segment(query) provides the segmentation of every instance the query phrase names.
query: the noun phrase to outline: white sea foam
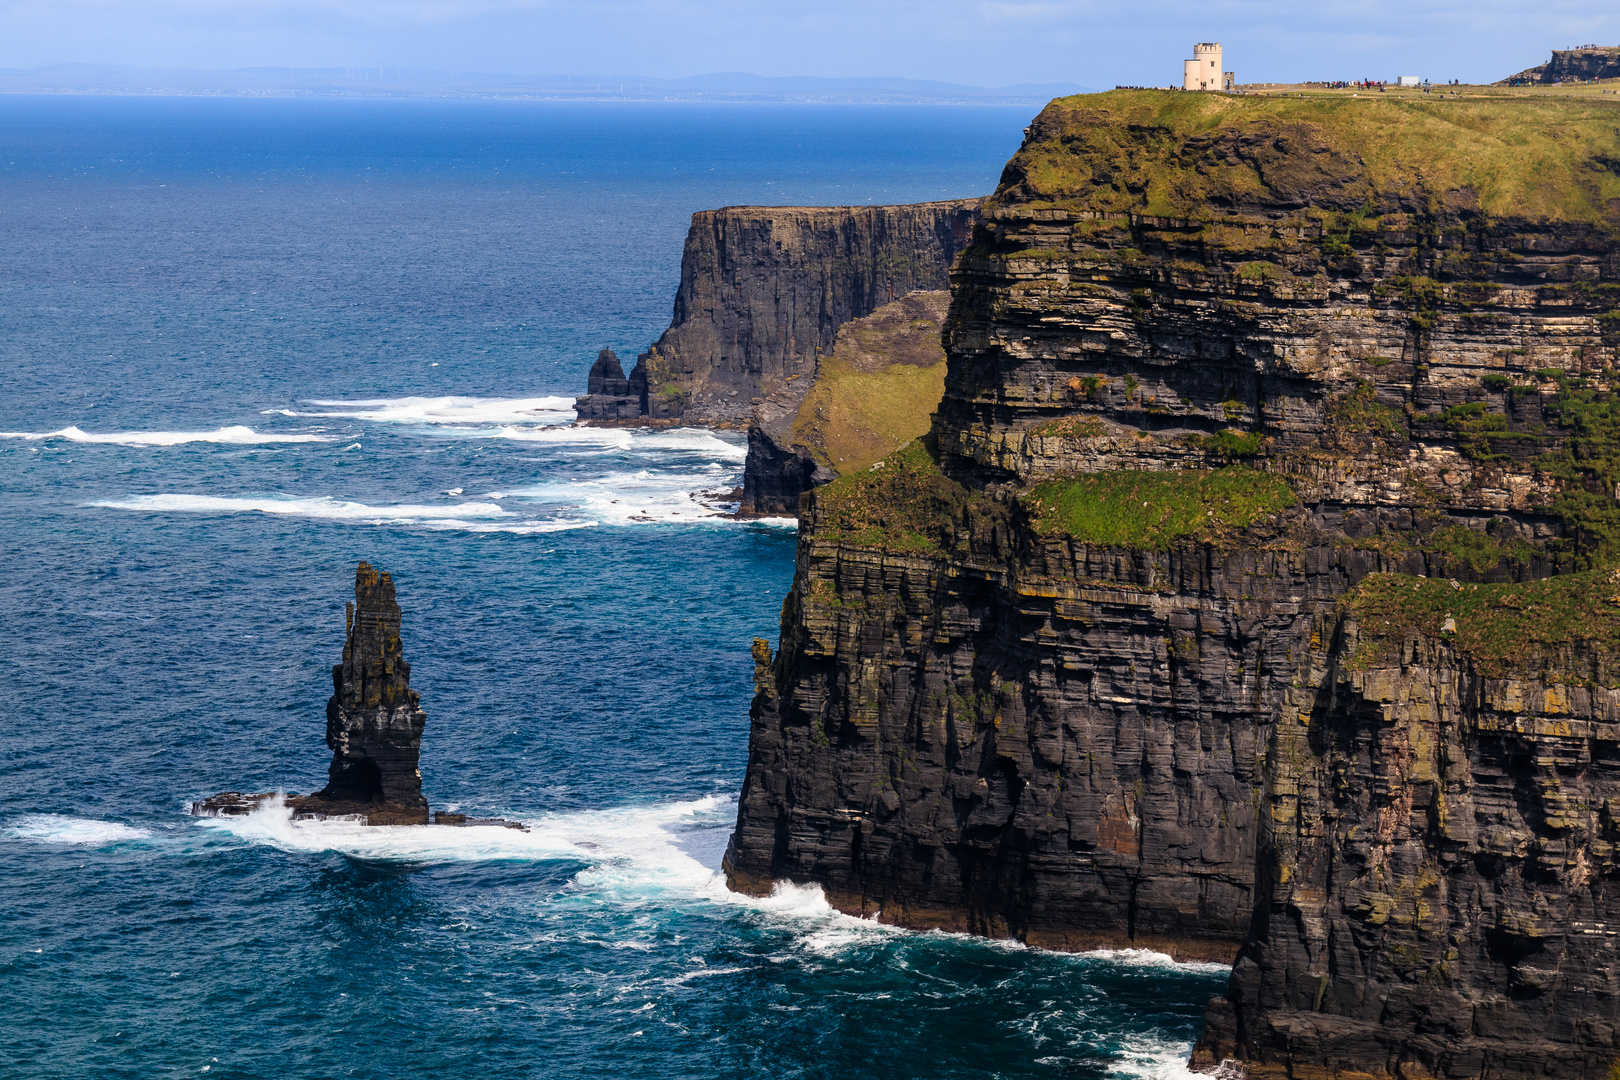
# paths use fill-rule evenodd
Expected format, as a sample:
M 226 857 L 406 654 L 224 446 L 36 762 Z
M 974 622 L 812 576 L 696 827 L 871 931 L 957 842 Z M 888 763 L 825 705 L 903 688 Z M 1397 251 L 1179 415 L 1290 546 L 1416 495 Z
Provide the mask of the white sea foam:
M 735 818 L 734 799 L 707 797 L 688 801 L 526 816 L 527 833 L 498 827 L 370 826 L 340 821 L 296 821 L 280 799 L 245 817 L 195 819 L 198 825 L 247 842 L 300 853 L 336 852 L 357 858 L 415 864 L 495 860 L 582 863 L 572 880 L 578 895 L 593 904 L 607 902 L 624 909 L 666 909 L 671 902 L 707 904 L 720 913 L 744 910 L 794 932 L 792 947 L 824 960 L 907 932 L 846 915 L 830 907 L 820 887 L 782 884 L 770 896 L 759 898 L 730 892 L 717 868 L 704 865 L 688 851 L 693 830 L 726 829 Z M 604 942 L 614 948 L 648 948 L 650 943 L 631 937 Z
M 588 448 L 597 453 L 616 451 L 635 456 L 677 461 L 689 467 L 695 457 L 715 472 L 741 464 L 747 457 L 746 443 L 740 439 L 727 439 L 707 429 L 691 428 L 651 431 L 633 429 L 566 426 L 527 426 L 519 424 L 505 425 L 455 432 L 463 437 L 545 444 L 562 448 L 573 446 Z
M 1115 1075 L 1143 1080 L 1210 1080 L 1207 1076 L 1192 1071 L 1187 1067 L 1194 1044 L 1190 1041 L 1153 1034 L 1125 1036 L 1110 1070 Z
M 505 425 L 463 433 L 469 437 L 571 446 L 589 447 L 597 451 L 629 451 L 635 443 L 635 435 L 627 429 L 562 426 L 529 427 L 514 425 Z
M 63 845 L 96 846 L 150 838 L 152 834 L 149 830 L 113 822 L 51 814 L 21 816 L 4 829 L 4 834 L 11 838 Z
M 387 423 L 469 425 L 556 424 L 571 422 L 574 416 L 573 399 L 564 397 L 490 398 L 448 396 L 359 399 L 310 399 L 299 403 L 317 407 L 322 411 L 301 411 L 293 409 L 268 410 L 286 416 L 328 418 L 348 418 Z
M 494 860 L 569 861 L 587 864 L 576 876 L 576 882 L 593 893 L 633 900 L 672 890 L 688 896 L 704 894 L 729 896 L 715 870 L 702 865 L 681 848 L 679 830 L 710 820 L 718 826 L 734 812 L 731 800 L 709 797 L 694 800 L 610 809 L 541 814 L 526 818 L 527 832 L 495 826 L 369 826 L 343 821 L 294 821 L 289 808 L 278 797 L 246 817 L 196 818 L 197 824 L 249 842 L 297 852 L 336 852 L 360 858 L 418 864 Z
M 430 521 L 466 525 L 466 519 L 506 518 L 511 515 L 497 504 L 471 502 L 446 505 L 408 504 L 377 506 L 322 497 L 308 498 L 282 495 L 258 497 L 231 497 L 170 493 L 164 493 L 89 503 L 89 506 L 137 511 L 221 514 L 255 512 L 345 521 L 380 522 Z
M 364 859 L 413 863 L 438 863 L 462 861 L 585 859 L 588 854 L 552 830 L 536 829 L 526 832 L 495 826 L 450 827 L 430 826 L 369 826 L 347 821 L 294 821 L 290 810 L 281 799 L 272 799 L 255 812 L 246 816 L 196 819 L 199 824 L 240 839 L 296 853 L 336 852 Z
M 708 470 L 702 472 L 641 469 L 608 473 L 594 479 L 560 481 L 490 493 L 487 497 L 505 500 L 516 498 L 544 505 L 573 507 L 580 516 L 604 524 L 686 523 L 724 518 L 728 506 L 702 494 L 705 490 L 716 492 L 728 486 L 731 478 Z
M 197 442 L 238 445 L 285 443 L 306 443 L 330 441 L 328 436 L 312 434 L 261 433 L 245 426 L 237 425 L 203 432 L 173 431 L 88 433 L 75 426 L 47 433 L 0 432 L 0 437 L 31 440 L 62 439 L 78 443 L 141 446 L 171 446 Z
M 1124 966 L 1161 969 L 1224 975 L 1230 973 L 1232 965 L 1197 961 L 1179 961 L 1167 954 L 1153 950 L 1128 948 L 1124 949 L 1100 949 L 1073 954 L 1078 957 L 1104 960 Z
M 747 444 L 741 440 L 731 441 L 723 438 L 708 429 L 694 428 L 682 428 L 661 431 L 637 432 L 631 448 L 697 454 L 727 462 L 740 463 L 747 458 Z
M 372 505 L 323 497 L 270 496 L 254 497 L 228 497 L 173 493 L 166 493 L 92 502 L 87 506 L 140 512 L 214 514 L 261 513 L 355 524 L 412 526 L 438 531 L 497 532 L 524 535 L 546 534 L 596 526 L 598 521 L 576 517 L 538 517 L 505 510 L 494 502 L 468 502 L 442 505 L 420 504 Z

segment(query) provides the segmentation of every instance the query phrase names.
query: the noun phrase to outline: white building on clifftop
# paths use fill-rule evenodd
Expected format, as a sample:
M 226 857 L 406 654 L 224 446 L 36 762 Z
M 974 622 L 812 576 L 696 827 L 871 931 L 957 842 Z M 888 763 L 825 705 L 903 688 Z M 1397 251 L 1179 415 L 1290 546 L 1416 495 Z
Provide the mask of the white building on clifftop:
M 1195 43 L 1193 59 L 1184 61 L 1184 76 L 1183 89 L 1193 91 L 1216 91 L 1233 89 L 1235 82 L 1234 73 L 1223 71 L 1222 46 L 1218 43 Z

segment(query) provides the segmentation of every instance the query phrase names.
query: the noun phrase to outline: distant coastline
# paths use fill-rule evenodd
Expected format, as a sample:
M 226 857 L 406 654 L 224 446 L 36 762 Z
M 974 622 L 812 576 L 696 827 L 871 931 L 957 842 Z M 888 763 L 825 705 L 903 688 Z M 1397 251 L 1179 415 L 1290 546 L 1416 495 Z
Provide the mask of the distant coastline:
M 142 69 L 86 64 L 64 64 L 32 69 L 0 68 L 0 93 L 76 95 L 354 98 L 375 99 L 465 99 L 744 103 L 1044 105 L 1051 98 L 1093 91 L 1077 84 L 1024 84 L 995 88 L 901 78 L 764 77 L 742 73 L 720 73 L 673 79 L 595 74 L 530 76 L 407 68 L 246 68 L 222 70 Z

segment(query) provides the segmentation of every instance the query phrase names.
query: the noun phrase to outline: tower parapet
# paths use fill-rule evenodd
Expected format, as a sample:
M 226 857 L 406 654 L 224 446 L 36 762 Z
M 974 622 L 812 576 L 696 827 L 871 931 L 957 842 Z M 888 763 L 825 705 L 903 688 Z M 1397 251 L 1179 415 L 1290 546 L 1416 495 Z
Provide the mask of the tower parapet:
M 1193 59 L 1184 61 L 1184 90 L 1211 91 L 1223 89 L 1222 47 L 1219 42 L 1194 44 Z

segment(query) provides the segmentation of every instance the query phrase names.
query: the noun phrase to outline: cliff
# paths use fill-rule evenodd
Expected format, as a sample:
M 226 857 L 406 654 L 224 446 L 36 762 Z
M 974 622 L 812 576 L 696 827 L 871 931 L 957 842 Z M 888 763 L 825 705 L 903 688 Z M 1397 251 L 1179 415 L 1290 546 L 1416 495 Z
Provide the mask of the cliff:
M 940 337 L 950 295 L 946 291 L 913 292 L 839 328 L 830 352 L 818 355 L 813 375 L 794 380 L 754 408 L 740 511 L 743 516 L 797 515 L 801 493 L 856 470 L 866 469 L 892 451 L 926 432 L 931 414 L 943 395 L 944 353 Z
M 1604 808 L 1620 791 L 1607 729 L 1612 688 L 1605 569 L 1620 556 L 1620 109 L 1571 101 L 1296 99 L 1118 92 L 1051 103 L 1009 165 L 953 275 L 945 393 L 927 437 L 805 497 L 796 570 L 776 653 L 759 641 L 749 763 L 726 868 L 734 888 L 764 892 L 778 879 L 822 884 L 834 905 L 906 925 L 960 928 L 1061 948 L 1143 944 L 1188 957 L 1238 958 L 1229 995 L 1213 1004 L 1200 1063 L 1241 1060 L 1253 1075 L 1599 1076 L 1614 1056 L 1620 1001 L 1602 963 L 1612 879 Z M 1563 589 L 1588 589 L 1577 618 L 1554 617 Z
M 1568 50 L 1553 50 L 1549 61 L 1500 81 L 1497 85 L 1550 84 L 1565 82 L 1620 78 L 1620 46 L 1603 47 L 1594 45 Z
M 733 207 L 694 214 L 685 245 L 671 326 L 633 367 L 623 395 L 594 389 L 575 406 L 582 423 L 680 423 L 746 427 L 756 404 L 814 372 L 817 354 L 831 349 L 840 326 L 912 291 L 947 289 L 948 268 L 971 234 L 978 199 L 910 205 L 838 207 Z

